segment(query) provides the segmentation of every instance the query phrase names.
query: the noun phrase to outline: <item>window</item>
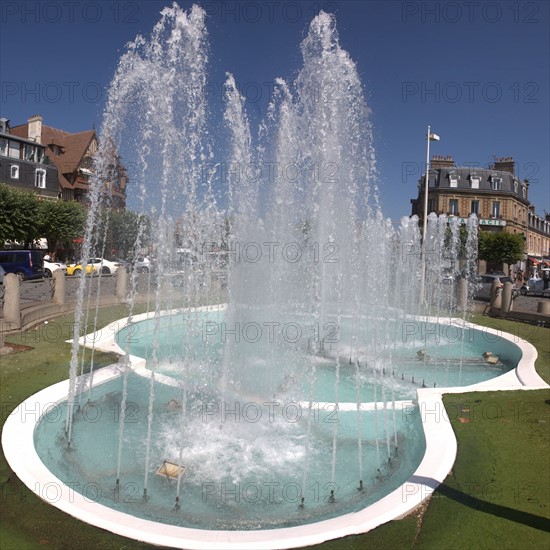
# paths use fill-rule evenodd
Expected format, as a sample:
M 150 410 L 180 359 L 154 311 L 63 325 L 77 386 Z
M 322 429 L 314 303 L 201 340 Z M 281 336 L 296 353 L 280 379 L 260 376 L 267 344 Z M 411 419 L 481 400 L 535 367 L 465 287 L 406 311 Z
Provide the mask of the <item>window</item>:
M 37 169 L 35 173 L 35 187 L 40 188 L 45 188 L 46 186 L 46 171 L 42 169 Z
M 470 174 L 470 180 L 471 188 L 474 189 L 479 189 L 480 176 L 475 174 Z
M 17 165 L 11 165 L 10 168 L 10 175 L 11 179 L 19 179 L 19 166 Z
M 516 180 L 514 180 L 513 184 L 514 192 L 517 193 L 518 193 L 518 181 Z
M 458 215 L 458 199 L 450 199 L 449 202 L 449 214 L 452 215 Z
M 501 190 L 502 188 L 502 178 L 495 176 L 491 176 L 491 184 L 492 190 Z
M 525 198 L 527 198 L 527 189 L 525 185 L 522 185 L 522 196 Z
M 430 199 L 429 197 L 428 202 L 428 211 L 429 213 L 437 211 L 436 210 L 436 200 L 434 199 Z
M 0 138 L 0 155 L 7 156 L 8 156 L 8 143 L 7 139 L 3 138 Z
M 458 187 L 459 176 L 455 173 L 449 173 L 449 175 L 450 187 L 454 187 L 454 188 Z
M 36 146 L 32 146 L 28 144 L 24 144 L 24 159 L 32 162 L 36 162 L 37 160 L 37 150 Z
M 471 206 L 470 213 L 473 214 L 479 215 L 479 200 L 472 200 L 471 202 Z
M 9 157 L 11 158 L 15 158 L 19 159 L 20 157 L 20 146 L 19 142 L 14 142 L 16 141 L 9 140 Z
M 492 205 L 492 217 L 495 218 L 500 218 L 500 202 L 493 202 Z

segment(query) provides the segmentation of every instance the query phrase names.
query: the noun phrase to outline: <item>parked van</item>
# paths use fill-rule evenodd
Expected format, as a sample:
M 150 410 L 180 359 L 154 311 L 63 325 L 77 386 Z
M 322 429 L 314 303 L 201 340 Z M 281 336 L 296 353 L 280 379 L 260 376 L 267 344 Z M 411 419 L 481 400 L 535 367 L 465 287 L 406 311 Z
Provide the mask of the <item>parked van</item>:
M 17 275 L 21 280 L 43 278 L 44 276 L 42 255 L 39 250 L 11 250 L 7 251 L 0 251 L 0 264 L 3 268 L 6 274 L 13 273 Z

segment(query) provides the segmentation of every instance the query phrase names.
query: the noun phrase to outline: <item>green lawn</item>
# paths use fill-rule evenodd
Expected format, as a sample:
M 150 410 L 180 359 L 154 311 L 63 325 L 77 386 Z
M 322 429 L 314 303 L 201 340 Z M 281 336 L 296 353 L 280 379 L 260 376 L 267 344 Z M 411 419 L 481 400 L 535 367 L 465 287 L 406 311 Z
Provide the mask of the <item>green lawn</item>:
M 323 550 L 424 548 L 428 549 L 501 548 L 550 549 L 550 390 L 464 394 L 448 396 L 443 399 L 450 410 L 460 410 L 464 421 L 459 421 L 459 415 L 450 415 L 459 443 L 458 458 L 451 474 L 434 494 L 425 513 L 417 513 L 404 520 L 391 522 L 367 534 L 333 541 L 315 547 Z M 12 474 L 2 454 L 0 458 L 1 507 L 0 526 L 0 549 L 15 550 L 42 548 L 69 549 L 75 548 L 135 549 L 152 547 L 105 532 L 74 519 L 39 499 Z M 64 341 L 70 337 L 71 315 L 50 322 L 46 331 L 43 326 L 22 335 L 5 338 L 9 342 L 32 346 L 30 350 L 0 358 L 0 381 L 2 408 L 2 423 L 18 403 L 42 388 L 67 377 L 70 348 Z M 550 380 L 550 329 L 479 316 L 474 322 L 510 332 L 531 341 L 539 352 L 537 370 L 546 381 Z M 125 316 L 124 305 L 100 310 L 100 325 Z M 98 366 L 110 363 L 113 358 L 107 354 L 96 353 L 94 361 Z
M 538 354 L 535 366 L 538 374 L 550 385 L 550 329 L 525 323 L 480 315 L 474 315 L 469 320 L 474 323 L 492 328 L 509 333 L 517 337 L 528 341 L 536 347 Z
M 550 547 L 550 391 L 545 390 L 518 392 L 488 392 L 446 396 L 443 401 L 448 410 L 466 411 L 462 417 L 470 422 L 460 422 L 455 414 L 452 424 L 458 439 L 458 457 L 452 472 L 436 492 L 423 519 L 422 528 L 415 546 L 419 548 L 478 549 L 546 549 Z

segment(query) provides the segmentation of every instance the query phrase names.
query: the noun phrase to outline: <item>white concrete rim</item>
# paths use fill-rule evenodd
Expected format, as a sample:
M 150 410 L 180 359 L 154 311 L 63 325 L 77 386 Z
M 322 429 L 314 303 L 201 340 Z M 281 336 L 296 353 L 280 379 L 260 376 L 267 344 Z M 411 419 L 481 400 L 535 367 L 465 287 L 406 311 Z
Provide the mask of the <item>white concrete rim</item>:
M 445 393 L 464 393 L 475 391 L 537 389 L 550 387 L 535 373 L 534 364 L 537 354 L 536 349 L 526 341 L 509 334 L 467 323 L 469 327 L 503 337 L 521 348 L 522 356 L 516 368 L 493 380 L 466 387 L 416 390 L 426 441 L 426 452 L 414 474 L 400 487 L 373 504 L 355 513 L 349 513 L 335 518 L 293 527 L 253 531 L 217 531 L 194 529 L 162 524 L 132 516 L 90 501 L 63 483 L 48 470 L 37 455 L 33 439 L 35 426 L 43 415 L 67 398 L 69 381 L 64 381 L 44 389 L 26 400 L 13 411 L 3 426 L 2 443 L 8 463 L 17 476 L 39 497 L 76 518 L 119 535 L 152 544 L 185 549 L 229 549 L 233 550 L 282 549 L 312 545 L 336 538 L 367 532 L 386 522 L 403 517 L 420 505 L 444 480 L 450 471 L 456 458 L 457 444 L 451 424 L 445 414 L 441 397 Z M 125 367 L 120 364 L 101 369 L 94 373 L 94 385 L 102 384 L 121 375 Z M 95 342 L 95 348 L 113 351 L 112 342 L 100 339 Z M 55 501 L 51 496 L 51 488 L 55 489 Z M 116 326 L 120 329 L 124 324 L 122 319 Z M 115 335 L 109 329 L 106 334 Z M 142 315 L 132 320 L 138 321 Z M 197 308 L 204 311 L 209 308 Z

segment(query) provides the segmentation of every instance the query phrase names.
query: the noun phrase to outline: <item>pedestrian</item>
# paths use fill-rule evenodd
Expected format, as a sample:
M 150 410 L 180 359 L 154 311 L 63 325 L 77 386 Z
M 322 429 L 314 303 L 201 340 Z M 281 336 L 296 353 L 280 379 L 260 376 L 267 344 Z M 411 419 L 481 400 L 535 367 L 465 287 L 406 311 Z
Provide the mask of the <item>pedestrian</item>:
M 516 273 L 516 282 L 519 286 L 523 285 L 524 275 L 522 269 L 520 268 Z

